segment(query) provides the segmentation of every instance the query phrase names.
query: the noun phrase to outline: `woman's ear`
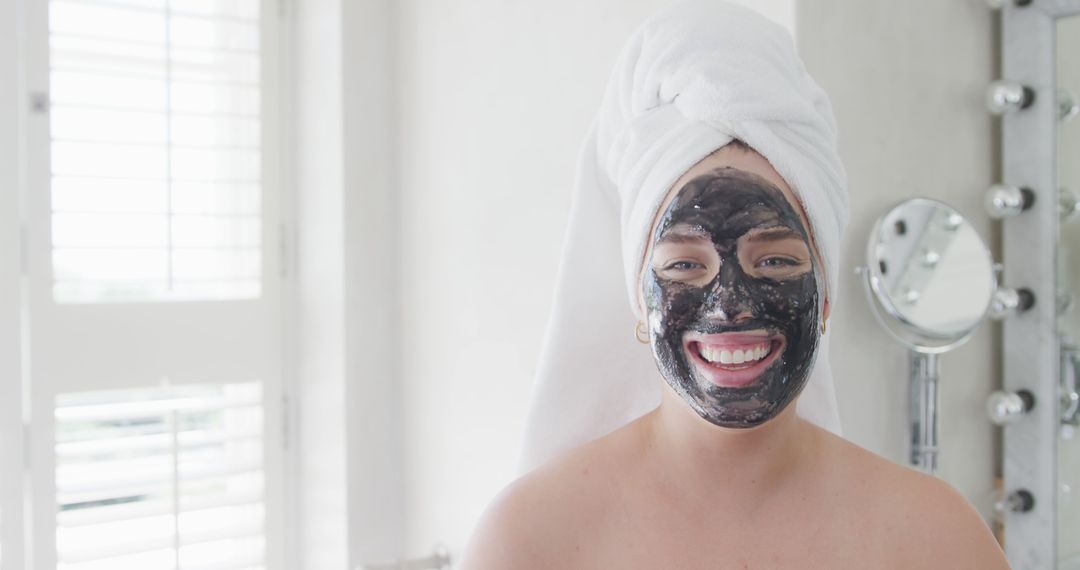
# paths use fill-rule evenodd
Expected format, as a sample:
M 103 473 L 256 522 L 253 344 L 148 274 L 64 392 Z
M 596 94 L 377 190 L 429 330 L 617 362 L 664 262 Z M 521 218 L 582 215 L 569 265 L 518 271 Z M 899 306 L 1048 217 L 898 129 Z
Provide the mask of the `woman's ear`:
M 648 324 L 648 309 L 645 301 L 644 284 L 645 274 L 647 269 L 643 264 L 642 267 L 639 271 L 637 281 L 637 308 L 636 315 L 639 320 Z
M 822 315 L 822 321 L 827 322 L 830 312 L 830 307 L 829 300 L 826 296 L 823 306 Z
M 637 319 L 647 324 L 648 324 L 648 311 L 645 304 L 644 299 L 643 293 L 639 292 L 638 295 L 638 302 Z

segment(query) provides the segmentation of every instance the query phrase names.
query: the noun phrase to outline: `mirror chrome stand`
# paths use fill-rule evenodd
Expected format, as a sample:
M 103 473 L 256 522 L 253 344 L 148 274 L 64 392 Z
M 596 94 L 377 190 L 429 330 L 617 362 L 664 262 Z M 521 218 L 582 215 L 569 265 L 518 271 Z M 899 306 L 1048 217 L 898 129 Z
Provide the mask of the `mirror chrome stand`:
M 910 383 L 911 453 L 910 460 L 912 465 L 929 474 L 937 474 L 938 439 L 938 399 L 939 363 L 938 354 L 909 350 Z
M 877 220 L 868 240 L 866 266 L 859 268 L 872 314 L 886 332 L 909 351 L 910 464 L 929 474 L 936 474 L 938 467 L 939 441 L 939 355 L 955 348 L 967 341 L 996 306 L 998 312 L 1008 312 L 1007 307 L 1021 304 L 1019 293 L 1004 295 L 1007 291 L 997 286 L 994 267 L 989 251 L 974 229 L 959 212 L 946 204 L 926 198 L 915 198 L 896 205 Z M 1021 189 L 1014 193 L 1003 190 L 1000 202 L 1022 209 L 1027 199 Z

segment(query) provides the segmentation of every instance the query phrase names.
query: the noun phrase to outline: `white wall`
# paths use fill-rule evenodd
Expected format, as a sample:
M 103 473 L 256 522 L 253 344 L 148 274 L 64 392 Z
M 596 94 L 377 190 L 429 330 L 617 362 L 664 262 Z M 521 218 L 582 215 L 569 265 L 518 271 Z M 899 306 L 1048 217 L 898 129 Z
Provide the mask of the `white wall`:
M 297 567 L 344 570 L 364 563 L 393 560 L 403 551 L 401 408 L 396 371 L 398 356 L 395 225 L 393 215 L 393 55 L 389 39 L 393 0 L 307 0 L 295 3 L 294 128 L 297 275 L 291 353 L 297 400 L 294 506 L 298 515 Z
M 407 549 L 410 556 L 426 555 L 438 540 L 459 554 L 479 514 L 496 492 L 512 479 L 541 341 L 547 320 L 567 215 L 577 152 L 597 107 L 614 60 L 631 31 L 667 0 L 552 1 L 535 3 L 494 0 L 399 0 L 397 31 L 399 85 L 398 233 L 401 260 L 402 378 L 407 458 Z M 748 1 L 789 26 L 794 22 L 793 0 Z
M 17 0 L 0 0 L 0 115 L 0 277 L 0 338 L 0 447 L 5 457 L 0 466 L 0 569 L 11 570 L 22 568 L 21 473 L 22 444 L 20 312 L 20 262 L 19 165 L 19 118 L 26 100 L 20 89 L 18 55 Z
M 995 235 L 982 204 L 984 190 L 993 183 L 996 170 L 993 122 L 982 103 L 986 85 L 996 78 L 992 13 L 982 1 L 943 2 L 936 0 L 853 2 L 846 0 L 815 0 L 798 4 L 799 49 L 810 72 L 830 95 L 839 126 L 840 152 L 849 176 L 852 221 L 847 231 L 838 302 L 834 303 L 832 360 L 846 437 L 897 462 L 907 462 L 907 359 L 905 351 L 889 339 L 873 321 L 853 267 L 863 263 L 867 236 L 876 217 L 900 200 L 922 195 L 948 202 L 967 216 L 983 239 L 990 242 Z M 941 358 L 940 476 L 958 488 L 988 517 L 991 511 L 997 435 L 985 417 L 985 398 L 1000 382 L 996 353 L 997 326 L 984 326 L 968 344 Z

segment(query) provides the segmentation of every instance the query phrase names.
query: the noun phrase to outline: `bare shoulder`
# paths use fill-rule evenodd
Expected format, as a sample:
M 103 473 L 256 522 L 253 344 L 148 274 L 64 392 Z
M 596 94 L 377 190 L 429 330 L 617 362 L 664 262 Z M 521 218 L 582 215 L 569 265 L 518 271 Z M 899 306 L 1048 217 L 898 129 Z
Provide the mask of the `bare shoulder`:
M 895 463 L 840 438 L 830 435 L 841 467 L 847 472 L 842 480 L 853 492 L 848 495 L 863 505 L 871 506 L 868 522 L 881 530 L 887 541 L 881 544 L 888 558 L 900 562 L 903 568 L 948 568 L 982 570 L 1009 569 L 1001 549 L 987 524 L 964 496 L 943 480 Z
M 539 569 L 550 566 L 548 545 L 559 528 L 549 523 L 551 502 L 547 500 L 545 489 L 549 488 L 548 483 L 532 473 L 515 481 L 502 490 L 485 509 L 470 538 L 464 553 L 461 566 L 462 570 L 493 570 L 505 568 Z
M 585 540 L 595 536 L 604 527 L 600 522 L 609 495 L 603 471 L 606 455 L 610 453 L 611 441 L 603 438 L 570 451 L 516 480 L 501 491 L 485 510 L 468 543 L 460 568 L 464 570 L 501 570 L 512 568 L 523 570 L 573 567 L 575 558 L 584 555 Z

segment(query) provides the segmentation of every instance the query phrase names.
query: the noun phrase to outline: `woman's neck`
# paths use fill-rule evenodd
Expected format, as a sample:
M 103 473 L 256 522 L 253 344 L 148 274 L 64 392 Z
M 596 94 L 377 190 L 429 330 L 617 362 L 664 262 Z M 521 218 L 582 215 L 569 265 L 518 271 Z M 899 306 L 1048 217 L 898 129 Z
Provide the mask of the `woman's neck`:
M 713 425 L 699 416 L 682 401 L 669 387 L 664 386 L 661 406 L 643 418 L 643 433 L 657 482 L 686 493 L 687 498 L 693 501 L 711 501 L 714 506 L 725 504 L 734 509 L 740 505 L 759 505 L 763 498 L 774 496 L 785 487 L 796 473 L 805 472 L 816 455 L 817 430 L 796 415 L 794 402 L 773 419 L 753 429 L 726 429 Z

